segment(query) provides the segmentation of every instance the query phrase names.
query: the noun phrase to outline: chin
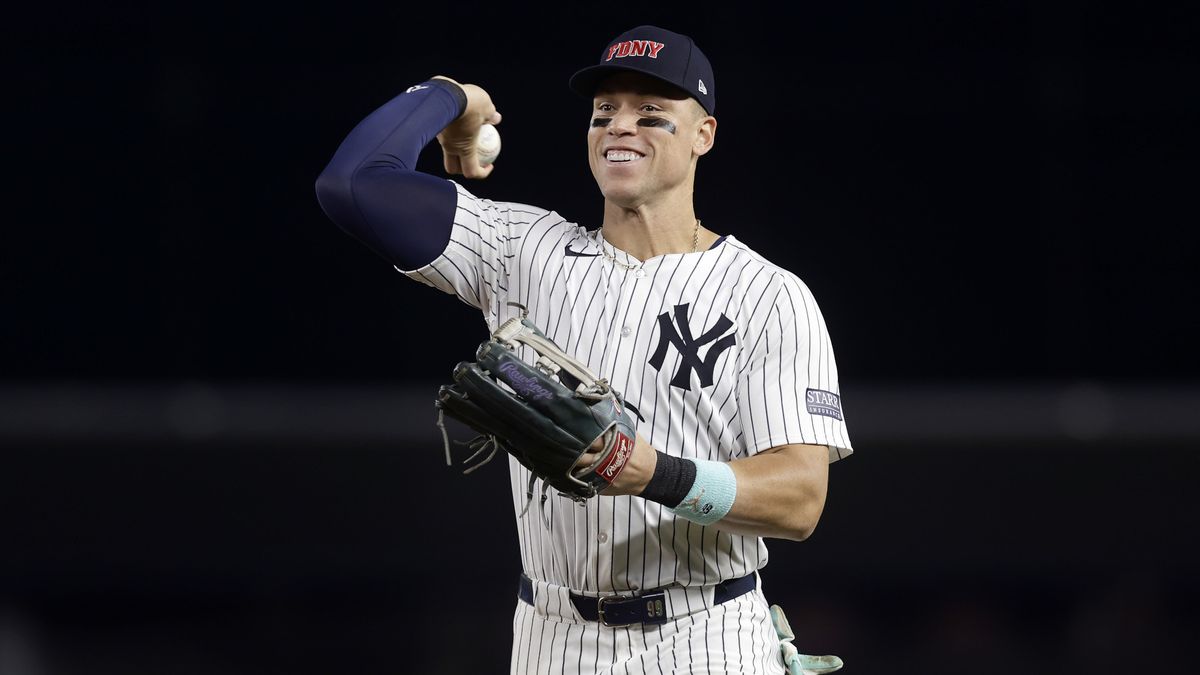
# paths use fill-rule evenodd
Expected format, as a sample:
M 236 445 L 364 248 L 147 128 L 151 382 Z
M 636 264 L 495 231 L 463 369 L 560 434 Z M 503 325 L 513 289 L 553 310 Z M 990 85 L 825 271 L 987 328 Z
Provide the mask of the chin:
M 644 196 L 641 186 L 632 181 L 600 183 L 598 186 L 606 201 L 622 207 L 631 208 L 641 204 Z
M 606 190 L 602 189 L 601 191 L 606 201 L 620 207 L 631 209 L 641 205 L 644 201 L 643 196 L 640 192 L 627 191 L 623 190 Z

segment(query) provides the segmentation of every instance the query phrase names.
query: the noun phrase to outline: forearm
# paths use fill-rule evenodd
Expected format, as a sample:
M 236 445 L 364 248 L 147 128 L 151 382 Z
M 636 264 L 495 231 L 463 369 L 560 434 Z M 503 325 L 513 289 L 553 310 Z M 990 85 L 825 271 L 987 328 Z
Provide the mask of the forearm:
M 729 513 L 714 527 L 735 534 L 803 540 L 812 534 L 823 511 L 827 490 L 829 450 L 823 446 L 794 445 L 775 449 L 729 463 L 737 480 L 737 497 Z
M 816 526 L 824 507 L 828 477 L 828 449 L 822 446 L 788 445 L 764 451 L 756 455 L 727 463 L 736 487 L 734 499 L 727 513 L 711 526 L 727 532 L 743 535 L 802 540 L 808 537 Z M 696 472 L 682 463 L 690 461 L 662 455 L 639 436 L 637 449 L 618 486 L 605 493 L 640 495 L 671 507 L 682 506 L 683 496 L 694 484 Z M 681 466 L 690 472 L 681 484 L 677 471 Z
M 364 119 L 346 138 L 316 182 L 318 200 L 326 214 L 340 227 L 402 269 L 414 269 L 428 263 L 441 253 L 449 239 L 457 198 L 453 185 L 446 180 L 414 171 L 417 158 L 424 146 L 461 114 L 466 104 L 462 90 L 453 83 L 428 81 L 396 97 Z

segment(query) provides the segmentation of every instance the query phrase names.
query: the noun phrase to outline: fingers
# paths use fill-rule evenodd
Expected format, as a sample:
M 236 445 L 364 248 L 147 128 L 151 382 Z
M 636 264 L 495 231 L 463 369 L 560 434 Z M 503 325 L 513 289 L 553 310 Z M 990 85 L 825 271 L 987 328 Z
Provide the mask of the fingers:
M 476 85 L 462 84 L 461 86 L 467 97 L 467 105 L 462 115 L 443 130 L 437 137 L 443 151 L 443 162 L 445 170 L 448 174 L 457 174 L 472 179 L 483 179 L 490 175 L 494 167 L 490 164 L 482 165 L 479 161 L 476 150 L 480 127 L 483 123 L 498 124 L 502 118 L 487 92 Z
M 461 164 L 458 156 L 452 154 L 443 146 L 444 169 L 448 174 L 462 174 Z
M 499 124 L 502 119 L 501 114 L 493 107 L 490 115 L 486 118 L 485 122 L 494 126 Z M 478 177 L 482 178 L 490 174 L 493 169 L 493 164 L 479 164 L 476 159 L 476 163 L 485 173 Z M 472 154 L 476 154 L 474 150 L 478 139 L 478 130 L 477 130 L 475 139 L 472 143 Z
M 467 105 L 463 115 L 460 119 L 464 124 L 464 137 L 456 152 L 459 160 L 462 175 L 468 178 L 479 179 L 485 178 L 494 170 L 492 165 L 481 165 L 477 158 L 476 147 L 480 126 L 485 123 L 497 123 L 501 117 L 489 94 L 479 86 L 466 83 L 463 88 L 467 98 Z
M 471 147 L 458 157 L 461 167 L 463 176 L 467 178 L 476 179 L 486 178 L 491 173 L 494 168 L 491 164 L 484 166 L 479 163 L 473 140 L 472 139 Z
M 479 179 L 486 178 L 495 169 L 493 164 L 481 164 L 478 157 L 477 148 L 480 127 L 476 126 L 472 131 L 471 135 L 460 144 L 456 157 L 459 171 L 466 178 Z M 490 117 L 496 117 L 498 114 Z
M 445 171 L 449 174 L 457 174 L 469 178 L 484 178 L 490 174 L 492 169 L 491 165 L 484 167 L 479 164 L 475 148 L 477 137 L 477 131 L 475 135 L 455 137 L 447 133 L 437 136 L 443 151 L 443 163 Z
M 470 138 L 462 144 L 462 148 L 457 157 L 462 175 L 467 178 L 482 179 L 490 175 L 494 168 L 493 164 L 481 164 L 478 159 L 477 152 L 477 144 L 480 126 L 484 123 L 498 124 L 502 117 L 488 98 L 484 106 L 485 110 L 482 115 L 482 121 L 471 130 Z

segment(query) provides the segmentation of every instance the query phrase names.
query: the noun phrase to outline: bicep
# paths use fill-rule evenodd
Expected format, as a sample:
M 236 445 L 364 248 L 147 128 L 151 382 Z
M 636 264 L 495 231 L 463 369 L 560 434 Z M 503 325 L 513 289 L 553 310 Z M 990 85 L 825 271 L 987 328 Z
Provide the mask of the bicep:
M 823 491 L 828 482 L 830 449 L 826 446 L 807 444 L 787 444 L 766 449 L 754 456 L 741 461 L 750 461 L 761 457 L 757 463 L 760 474 L 770 471 L 779 473 L 781 477 L 798 484 L 810 484 L 815 487 L 819 485 Z
M 781 285 L 770 313 L 754 324 L 758 336 L 752 345 L 739 381 L 739 411 L 744 421 L 747 455 L 762 452 L 766 449 L 791 445 L 825 446 L 827 461 L 836 461 L 852 451 L 842 412 L 837 370 L 830 338 L 821 312 L 808 289 L 792 277 Z

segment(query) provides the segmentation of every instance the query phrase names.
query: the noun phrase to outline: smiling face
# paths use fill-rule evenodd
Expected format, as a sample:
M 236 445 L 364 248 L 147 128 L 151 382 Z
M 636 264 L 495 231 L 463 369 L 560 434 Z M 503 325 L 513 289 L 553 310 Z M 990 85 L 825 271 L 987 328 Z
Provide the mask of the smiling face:
M 706 114 L 697 102 L 681 90 L 640 73 L 626 72 L 613 75 L 601 82 L 594 95 L 592 121 L 588 134 L 589 163 L 598 186 L 607 200 L 624 208 L 636 208 L 677 190 L 691 191 L 696 159 L 711 149 L 717 120 Z

